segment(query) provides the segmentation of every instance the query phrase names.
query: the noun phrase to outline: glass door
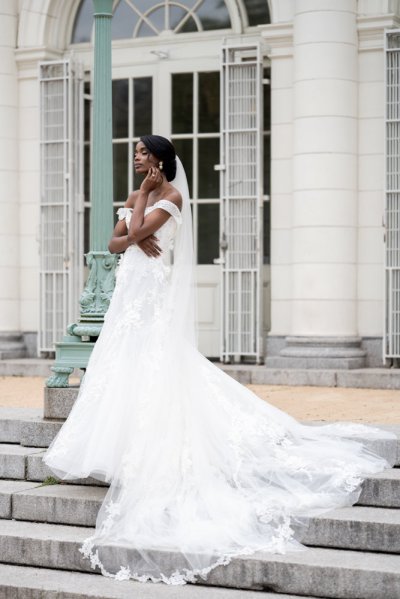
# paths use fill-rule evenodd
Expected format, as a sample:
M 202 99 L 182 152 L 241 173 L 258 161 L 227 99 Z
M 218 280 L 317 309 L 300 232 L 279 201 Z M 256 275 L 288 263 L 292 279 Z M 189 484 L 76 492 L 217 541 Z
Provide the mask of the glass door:
M 219 175 L 213 166 L 219 163 L 220 125 L 220 71 L 212 69 L 170 74 L 171 98 L 171 138 L 182 161 L 188 177 L 192 206 L 195 254 L 197 263 L 198 323 L 199 349 L 210 358 L 219 356 L 220 346 L 220 267 L 213 264 L 219 255 L 219 218 L 220 210 Z
M 171 138 L 187 173 L 191 197 L 193 219 L 195 252 L 197 264 L 198 316 L 199 350 L 208 357 L 218 357 L 220 349 L 220 267 L 214 264 L 219 255 L 219 177 L 213 166 L 219 162 L 219 113 L 220 109 L 219 86 L 219 62 L 213 60 L 211 65 L 202 63 L 196 71 L 192 66 L 190 71 L 181 69 L 169 61 L 161 61 L 155 65 L 117 69 L 113 74 L 112 92 L 113 112 L 113 200 L 115 211 L 124 204 L 129 193 L 140 186 L 141 178 L 135 176 L 133 165 L 134 148 L 141 135 L 155 133 Z M 90 217 L 89 185 L 90 179 L 90 118 L 86 113 L 85 159 L 85 252 L 88 252 Z M 86 83 L 86 92 L 90 95 L 90 85 Z M 183 68 L 187 68 L 187 60 Z

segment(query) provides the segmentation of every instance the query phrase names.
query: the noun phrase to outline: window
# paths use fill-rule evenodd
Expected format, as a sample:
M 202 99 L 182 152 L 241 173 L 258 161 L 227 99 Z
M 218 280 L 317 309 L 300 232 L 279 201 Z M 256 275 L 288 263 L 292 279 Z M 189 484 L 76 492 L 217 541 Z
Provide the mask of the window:
M 112 39 L 123 39 L 149 37 L 167 33 L 174 34 L 220 29 L 231 29 L 231 23 L 230 16 L 224 0 L 166 0 L 149 2 L 149 0 L 119 0 L 114 10 L 112 22 Z M 78 10 L 74 25 L 72 37 L 72 43 L 90 42 L 93 24 L 93 5 L 92 0 L 83 0 Z
M 116 79 L 112 81 L 112 102 L 113 116 L 112 131 L 113 153 L 113 194 L 114 208 L 122 206 L 125 202 L 130 191 L 139 187 L 141 182 L 141 178 L 136 179 L 133 167 L 134 146 L 138 141 L 140 136 L 152 132 L 152 107 L 153 103 L 152 90 L 152 77 L 137 77 L 133 78 Z M 90 191 L 89 187 L 90 165 L 90 102 L 86 102 L 85 107 L 85 216 L 84 220 L 85 226 L 85 252 L 88 252 L 90 221 Z M 90 84 L 86 83 L 85 91 L 89 94 Z M 114 217 L 117 218 L 115 210 Z
M 247 13 L 247 17 L 249 26 L 255 26 L 263 24 L 270 23 L 270 16 L 269 11 L 268 4 L 267 0 L 244 0 L 244 5 Z
M 213 260 L 219 256 L 219 177 L 213 166 L 219 163 L 220 141 L 219 129 L 220 125 L 220 74 L 216 71 L 209 72 L 177 73 L 172 75 L 172 141 L 187 173 L 192 202 L 195 244 L 198 264 L 213 264 Z
M 122 39 L 139 38 L 170 34 L 226 29 L 231 29 L 231 20 L 228 8 L 229 2 L 224 0 L 119 0 L 114 9 L 112 24 L 112 39 Z M 91 41 L 93 22 L 93 0 L 82 0 L 76 15 L 71 43 L 83 43 Z M 244 10 L 247 16 L 247 24 L 251 27 L 270 23 L 270 14 L 267 0 L 242 0 Z

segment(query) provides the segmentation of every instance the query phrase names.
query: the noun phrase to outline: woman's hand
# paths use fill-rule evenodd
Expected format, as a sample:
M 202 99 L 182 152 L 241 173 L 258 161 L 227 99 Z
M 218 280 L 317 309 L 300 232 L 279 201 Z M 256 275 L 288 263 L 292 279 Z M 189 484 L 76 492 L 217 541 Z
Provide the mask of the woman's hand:
M 162 250 L 157 243 L 160 240 L 152 234 L 147 237 L 136 243 L 140 248 L 147 256 L 152 257 L 157 257 L 161 254 Z
M 155 189 L 162 184 L 163 178 L 159 169 L 155 167 L 150 167 L 149 171 L 144 179 L 141 184 L 140 189 L 143 192 L 148 193 Z

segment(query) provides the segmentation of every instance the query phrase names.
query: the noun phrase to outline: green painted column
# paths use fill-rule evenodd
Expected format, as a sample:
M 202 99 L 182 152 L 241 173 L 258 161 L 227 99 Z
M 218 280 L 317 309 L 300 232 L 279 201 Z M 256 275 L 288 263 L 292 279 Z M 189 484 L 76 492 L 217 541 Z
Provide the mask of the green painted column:
M 94 54 L 93 103 L 92 163 L 91 184 L 90 251 L 102 251 L 107 249 L 111 229 L 113 225 L 113 206 L 112 202 L 113 192 L 112 132 L 112 83 L 111 60 L 111 24 L 113 0 L 93 0 L 95 29 Z
M 108 244 L 113 228 L 113 172 L 112 149 L 112 82 L 111 59 L 111 25 L 113 0 L 93 0 L 95 29 L 94 48 L 93 104 L 91 192 L 90 249 L 86 257 L 89 272 L 85 287 L 79 300 L 80 306 L 80 316 L 78 322 L 68 325 L 66 334 L 60 342 L 56 343 L 56 360 L 51 369 L 53 373 L 46 381 L 47 387 L 69 387 L 69 377 L 76 368 L 85 369 L 97 338 L 100 333 L 115 285 L 115 270 L 117 255 L 108 252 Z

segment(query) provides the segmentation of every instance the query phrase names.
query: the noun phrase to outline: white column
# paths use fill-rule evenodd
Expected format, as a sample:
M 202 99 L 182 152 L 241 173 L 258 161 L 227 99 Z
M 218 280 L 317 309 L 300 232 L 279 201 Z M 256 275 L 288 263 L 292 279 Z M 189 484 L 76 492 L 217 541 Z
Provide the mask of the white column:
M 293 278 L 292 334 L 296 336 L 350 337 L 357 334 L 356 297 L 357 225 L 357 59 L 356 0 L 296 0 L 294 23 L 294 118 L 292 268 Z
M 18 162 L 18 100 L 17 73 L 14 53 L 17 34 L 17 15 L 18 3 L 13 0 L 3 0 L 0 4 L 0 332 L 20 331 L 19 310 L 19 245 L 18 241 L 19 231 Z

